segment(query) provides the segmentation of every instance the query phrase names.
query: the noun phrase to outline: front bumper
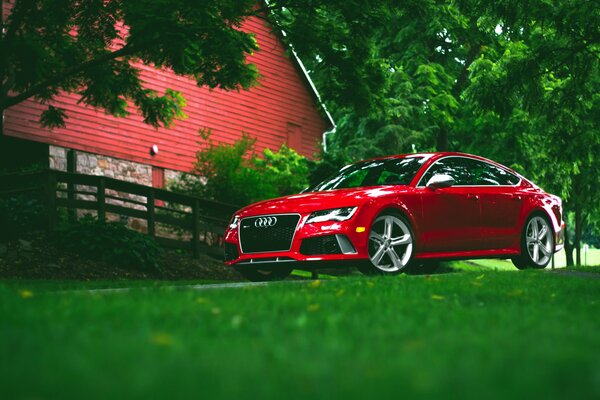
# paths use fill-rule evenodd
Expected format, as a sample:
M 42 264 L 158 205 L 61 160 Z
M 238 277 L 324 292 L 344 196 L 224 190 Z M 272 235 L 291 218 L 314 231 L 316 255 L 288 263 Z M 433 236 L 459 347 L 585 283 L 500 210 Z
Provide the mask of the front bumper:
M 253 253 L 243 253 L 239 242 L 239 228 L 228 229 L 225 236 L 226 258 L 225 264 L 242 268 L 247 266 L 272 265 L 285 265 L 296 268 L 330 262 L 338 262 L 342 264 L 348 261 L 355 261 L 368 259 L 367 246 L 368 230 L 365 225 L 361 224 L 361 218 L 356 215 L 348 221 L 330 221 L 307 224 L 305 222 L 309 214 L 302 215 L 294 233 L 290 249 L 286 251 L 280 251 Z M 332 254 L 319 254 L 321 246 L 313 244 L 319 242 L 329 242 L 337 246 L 339 252 Z M 332 252 L 328 250 L 322 253 Z M 318 238 L 322 240 L 314 240 Z

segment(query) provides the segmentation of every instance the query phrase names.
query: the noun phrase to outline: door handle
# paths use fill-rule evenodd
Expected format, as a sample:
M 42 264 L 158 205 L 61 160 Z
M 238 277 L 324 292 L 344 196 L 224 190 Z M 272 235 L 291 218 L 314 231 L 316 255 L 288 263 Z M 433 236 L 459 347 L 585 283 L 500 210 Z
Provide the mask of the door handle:
M 479 200 L 479 196 L 475 194 L 468 194 L 467 197 L 469 199 L 473 199 L 471 200 L 477 201 Z
M 513 196 L 512 194 L 512 199 L 515 201 L 520 201 L 522 199 L 521 195 L 514 194 Z

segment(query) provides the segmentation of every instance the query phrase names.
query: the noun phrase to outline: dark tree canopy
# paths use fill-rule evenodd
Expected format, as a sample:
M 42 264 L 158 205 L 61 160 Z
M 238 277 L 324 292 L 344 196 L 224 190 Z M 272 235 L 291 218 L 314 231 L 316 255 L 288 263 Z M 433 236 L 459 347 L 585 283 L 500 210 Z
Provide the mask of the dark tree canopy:
M 577 248 L 585 222 L 599 220 L 600 132 L 600 8 L 597 1 L 564 0 L 552 1 L 411 0 L 376 2 L 370 7 L 350 0 L 348 7 L 316 4 L 308 13 L 285 9 L 274 10 L 278 22 L 288 31 L 296 49 L 309 68 L 338 124 L 338 129 L 328 146 L 333 151 L 325 157 L 327 162 L 339 165 L 358 159 L 417 150 L 460 150 L 491 157 L 520 171 L 550 191 L 562 196 L 574 226 L 574 243 Z
M 246 62 L 246 56 L 258 49 L 254 36 L 239 29 L 246 16 L 255 13 L 256 2 L 251 0 L 208 1 L 188 0 L 138 0 L 134 1 L 114 0 L 99 1 L 51 0 L 16 0 L 7 2 L 2 18 L 4 31 L 0 44 L 1 70 L 0 109 L 5 109 L 31 97 L 47 104 L 60 90 L 81 94 L 81 102 L 103 109 L 116 116 L 127 116 L 127 101 L 132 102 L 141 112 L 146 122 L 154 126 L 171 124 L 175 118 L 182 116 L 185 101 L 179 93 L 171 90 L 161 94 L 143 87 L 133 61 L 171 69 L 177 74 L 193 77 L 201 85 L 230 89 L 247 88 L 254 84 L 258 75 L 256 67 Z M 65 121 L 64 111 L 50 105 L 42 115 L 42 123 L 50 127 L 63 125 Z
M 254 65 L 247 63 L 246 56 L 259 49 L 254 35 L 240 30 L 245 19 L 252 16 L 268 20 L 277 31 L 285 27 L 289 39 L 310 57 L 306 50 L 315 45 L 325 62 L 321 72 L 329 79 L 320 79 L 322 93 L 365 113 L 378 101 L 380 88 L 385 84 L 385 66 L 378 58 L 373 38 L 377 25 L 389 11 L 389 4 L 364 0 L 273 0 L 269 1 L 245 0 L 143 0 L 135 1 L 113 0 L 4 0 L 6 5 L 2 19 L 4 31 L 0 42 L 0 56 L 3 61 L 0 71 L 0 111 L 31 97 L 47 104 L 60 90 L 80 94 L 82 102 L 104 110 L 116 116 L 127 116 L 127 101 L 133 103 L 141 112 L 146 122 L 154 126 L 169 125 L 178 117 L 182 117 L 185 100 L 178 92 L 171 90 L 161 93 L 145 89 L 139 78 L 139 71 L 132 62 L 140 62 L 162 68 L 169 68 L 177 74 L 192 77 L 201 85 L 226 89 L 247 89 L 256 83 L 259 73 Z M 42 124 L 50 127 L 64 125 L 66 116 L 63 111 L 49 105 L 42 117 Z

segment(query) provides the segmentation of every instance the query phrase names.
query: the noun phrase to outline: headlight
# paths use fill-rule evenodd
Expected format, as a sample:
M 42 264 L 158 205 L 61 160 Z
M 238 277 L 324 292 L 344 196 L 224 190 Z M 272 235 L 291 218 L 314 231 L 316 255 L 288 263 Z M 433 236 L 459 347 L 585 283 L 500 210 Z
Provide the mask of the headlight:
M 343 208 L 331 209 L 314 212 L 310 215 L 306 221 L 307 224 L 312 223 L 328 221 L 344 221 L 350 219 L 356 211 L 357 207 L 345 207 Z
M 229 225 L 229 229 L 233 229 L 237 228 L 238 224 L 240 220 L 238 216 L 234 216 L 232 220 Z

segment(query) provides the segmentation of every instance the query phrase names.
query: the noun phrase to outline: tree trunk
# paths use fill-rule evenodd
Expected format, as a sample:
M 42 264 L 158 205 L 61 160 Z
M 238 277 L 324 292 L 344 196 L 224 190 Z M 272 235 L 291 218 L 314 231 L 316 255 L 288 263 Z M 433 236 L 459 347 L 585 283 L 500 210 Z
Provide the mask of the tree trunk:
M 566 263 L 567 267 L 573 267 L 574 263 L 573 256 L 573 245 L 570 241 L 569 236 L 568 229 L 565 229 L 564 236 L 564 247 L 566 258 Z
M 448 149 L 448 132 L 446 128 L 442 127 L 438 132 L 437 134 L 436 143 L 436 147 L 437 151 L 447 151 Z
M 576 254 L 576 265 L 581 267 L 581 244 L 582 220 L 582 216 L 581 207 L 578 205 L 576 205 L 575 210 L 575 232 L 574 243 Z

